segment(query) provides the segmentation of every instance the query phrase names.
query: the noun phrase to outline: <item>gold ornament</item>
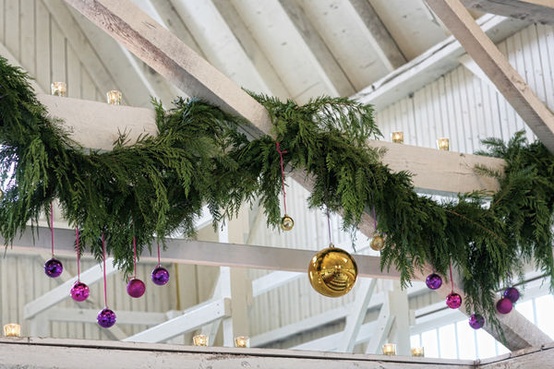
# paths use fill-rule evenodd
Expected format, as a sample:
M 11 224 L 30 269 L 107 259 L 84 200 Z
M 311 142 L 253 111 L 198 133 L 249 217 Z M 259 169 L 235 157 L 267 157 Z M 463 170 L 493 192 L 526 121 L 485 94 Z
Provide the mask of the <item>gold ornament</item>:
M 308 274 L 312 287 L 319 293 L 328 297 L 341 297 L 348 293 L 354 285 L 357 277 L 357 266 L 355 261 L 347 251 L 335 247 L 331 244 L 328 248 L 323 249 L 314 255 L 309 264 L 308 270 Z
M 376 251 L 380 251 L 383 249 L 384 245 L 384 239 L 380 234 L 376 233 L 375 233 L 370 243 L 371 250 L 372 249 Z
M 289 231 L 293 229 L 294 225 L 294 220 L 288 215 L 286 214 L 282 217 L 281 222 L 281 229 L 285 231 Z

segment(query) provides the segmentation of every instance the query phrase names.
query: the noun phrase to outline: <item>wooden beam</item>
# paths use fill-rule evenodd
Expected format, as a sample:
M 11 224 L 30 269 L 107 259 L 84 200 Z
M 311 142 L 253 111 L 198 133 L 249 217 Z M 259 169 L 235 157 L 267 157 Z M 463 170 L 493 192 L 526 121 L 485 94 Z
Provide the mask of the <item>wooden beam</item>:
M 305 273 L 309 262 L 317 250 L 308 250 L 261 246 L 178 239 L 167 239 L 167 249 L 163 254 L 164 261 L 185 264 L 190 264 L 214 266 L 227 266 L 231 267 L 289 271 Z M 50 239 L 50 231 L 48 227 L 37 227 L 34 236 L 30 231 L 24 232 L 19 239 L 14 240 L 13 246 L 23 250 L 30 249 L 36 251 L 41 250 L 50 250 L 51 246 Z M 399 278 L 399 272 L 393 269 L 386 271 L 381 271 L 379 257 L 364 255 L 355 255 L 360 277 L 395 279 Z M 56 255 L 74 256 L 74 229 L 56 229 Z M 146 249 L 140 259 L 149 261 L 157 262 L 157 256 L 149 254 Z M 65 286 L 65 294 L 70 289 Z M 152 249 L 156 249 L 153 244 Z
M 497 357 L 480 360 L 478 368 L 483 369 L 488 369 L 533 368 L 548 368 L 552 367 L 552 363 L 554 360 L 554 343 L 551 343 L 539 346 L 504 355 Z
M 458 360 L 423 358 L 373 356 L 335 353 L 321 353 L 280 350 L 269 350 L 249 348 L 219 347 L 197 347 L 177 345 L 125 342 L 121 342 L 66 340 L 27 337 L 23 338 L 0 338 L 0 355 L 2 368 L 21 368 L 46 369 L 50 368 L 67 369 L 96 369 L 100 366 L 104 369 L 145 369 L 159 366 L 162 362 L 164 368 L 197 368 L 208 367 L 214 369 L 274 368 L 333 369 L 345 369 L 354 367 L 392 369 L 474 369 L 474 362 L 469 360 Z
M 449 37 L 416 58 L 360 91 L 352 97 L 364 103 L 373 104 L 376 110 L 378 111 L 420 89 L 432 82 L 459 65 L 458 58 L 465 54 L 464 47 L 453 37 Z M 477 20 L 482 30 L 497 42 L 520 30 L 529 24 L 528 22 L 486 14 Z
M 143 12 L 129 0 L 114 1 L 106 0 L 64 0 L 91 21 L 110 35 L 147 64 L 188 95 L 205 99 L 229 112 L 243 117 L 252 124 L 250 134 L 254 136 L 270 132 L 271 124 L 267 111 L 236 84 L 199 56 L 174 35 Z
M 525 81 L 511 65 L 507 59 L 475 22 L 470 14 L 459 0 L 426 0 L 430 7 L 440 18 L 462 45 L 467 52 L 487 75 L 516 111 L 550 152 L 554 153 L 554 115 L 545 105 L 531 90 Z
M 504 16 L 538 23 L 554 25 L 554 1 L 550 0 L 471 0 L 461 0 L 466 7 L 480 11 Z
M 479 175 L 474 171 L 477 165 L 487 167 L 496 170 L 502 170 L 504 161 L 488 157 L 471 155 L 414 146 L 397 144 L 383 141 L 370 141 L 370 145 L 387 150 L 382 160 L 394 171 L 407 171 L 413 174 L 414 185 L 418 191 L 426 193 L 464 193 L 476 190 L 494 192 L 499 188 L 496 179 L 486 176 Z M 118 132 L 128 132 L 129 142 L 134 142 L 141 134 L 157 134 L 154 111 L 144 108 L 135 108 L 127 106 L 114 106 L 104 103 L 67 98 L 48 95 L 39 95 L 39 99 L 48 109 L 50 115 L 63 119 L 73 139 L 84 147 L 105 150 L 111 150 L 113 142 L 118 138 Z M 297 178 L 305 177 L 302 173 Z

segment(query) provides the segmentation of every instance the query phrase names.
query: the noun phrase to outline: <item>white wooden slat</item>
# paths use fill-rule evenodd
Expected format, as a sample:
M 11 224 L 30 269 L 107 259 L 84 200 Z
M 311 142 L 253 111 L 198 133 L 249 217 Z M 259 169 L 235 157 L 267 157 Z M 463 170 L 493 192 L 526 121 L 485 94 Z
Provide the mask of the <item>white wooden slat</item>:
M 51 64 L 52 60 L 51 55 L 51 46 L 50 31 L 51 19 L 50 14 L 43 1 L 35 1 L 36 12 L 35 27 L 36 34 L 34 47 L 36 48 L 36 67 L 34 71 L 34 77 L 42 89 L 41 93 L 50 93 L 50 83 L 52 82 L 51 73 Z
M 35 38 L 36 34 L 35 29 L 35 2 L 21 1 L 20 4 L 20 41 L 21 45 L 20 58 L 20 62 L 25 68 L 29 72 L 34 75 L 36 67 L 37 61 L 35 53 Z
M 527 20 L 538 23 L 554 25 L 554 2 L 551 0 L 505 0 L 501 1 L 481 0 L 462 0 L 464 6 L 489 13 L 510 17 Z
M 4 39 L 4 43 L 6 47 L 12 55 L 14 55 L 15 59 L 20 60 L 21 51 L 20 28 L 20 6 L 19 1 L 7 1 L 4 5 Z
M 381 352 L 381 347 L 387 340 L 388 335 L 395 320 L 395 316 L 391 314 L 391 310 L 390 307 L 391 301 L 390 297 L 386 297 L 384 302 L 381 307 L 379 315 L 376 321 L 376 326 L 367 346 L 366 347 L 366 354 L 377 354 Z
M 6 12 L 2 12 L 4 13 L 0 14 L 0 44 L 4 44 L 5 41 L 4 36 L 4 27 L 6 15 Z M 0 0 L 0 9 L 5 9 L 5 0 Z

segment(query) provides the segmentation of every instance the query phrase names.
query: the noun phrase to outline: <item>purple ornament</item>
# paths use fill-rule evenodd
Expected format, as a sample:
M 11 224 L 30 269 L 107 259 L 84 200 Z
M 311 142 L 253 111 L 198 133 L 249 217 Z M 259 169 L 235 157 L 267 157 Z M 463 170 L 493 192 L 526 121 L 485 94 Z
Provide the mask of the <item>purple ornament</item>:
M 469 319 L 469 324 L 471 328 L 475 329 L 479 329 L 483 327 L 485 323 L 485 319 L 482 315 L 473 313 L 475 314 L 471 314 L 470 318 Z
M 512 304 L 517 302 L 520 296 L 520 294 L 518 290 L 514 287 L 509 287 L 504 291 L 503 296 L 508 299 L 512 302 Z
M 513 304 L 511 300 L 507 298 L 503 297 L 501 299 L 497 301 L 496 306 L 498 313 L 502 314 L 506 314 L 510 313 L 513 307 Z
M 145 293 L 146 287 L 144 283 L 144 282 L 139 279 L 135 278 L 132 278 L 128 283 L 127 288 L 127 292 L 131 297 L 135 298 L 139 298 Z
M 151 274 L 151 278 L 154 284 L 162 286 L 168 283 L 170 276 L 168 270 L 163 267 L 159 266 L 152 270 Z
M 80 302 L 84 301 L 89 297 L 90 291 L 88 286 L 84 283 L 80 282 L 76 282 L 73 286 L 70 291 L 70 294 L 73 300 Z
M 113 311 L 108 308 L 105 308 L 99 312 L 97 316 L 97 321 L 100 326 L 104 328 L 109 328 L 111 327 L 115 324 L 116 320 L 116 315 Z
M 462 303 L 462 298 L 459 294 L 452 292 L 447 296 L 446 301 L 447 306 L 452 309 L 456 309 L 460 307 Z
M 51 278 L 54 278 L 58 277 L 62 274 L 63 270 L 63 266 L 61 262 L 61 261 L 58 260 L 53 258 L 45 262 L 44 267 L 44 271 L 47 276 Z
M 431 273 L 433 274 L 428 275 L 426 279 L 426 283 L 427 287 L 433 290 L 435 290 L 441 287 L 442 283 L 442 277 L 439 275 L 435 273 Z

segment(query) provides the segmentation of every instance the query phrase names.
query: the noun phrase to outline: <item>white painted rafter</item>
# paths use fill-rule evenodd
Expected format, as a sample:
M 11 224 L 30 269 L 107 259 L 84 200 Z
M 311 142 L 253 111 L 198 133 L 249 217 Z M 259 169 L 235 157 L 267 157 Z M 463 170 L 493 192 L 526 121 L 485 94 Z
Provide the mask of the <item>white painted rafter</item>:
M 462 2 L 466 7 L 485 12 L 524 20 L 539 23 L 554 25 L 554 1 L 550 0 L 504 0 L 500 1 L 496 0 L 462 0 Z

